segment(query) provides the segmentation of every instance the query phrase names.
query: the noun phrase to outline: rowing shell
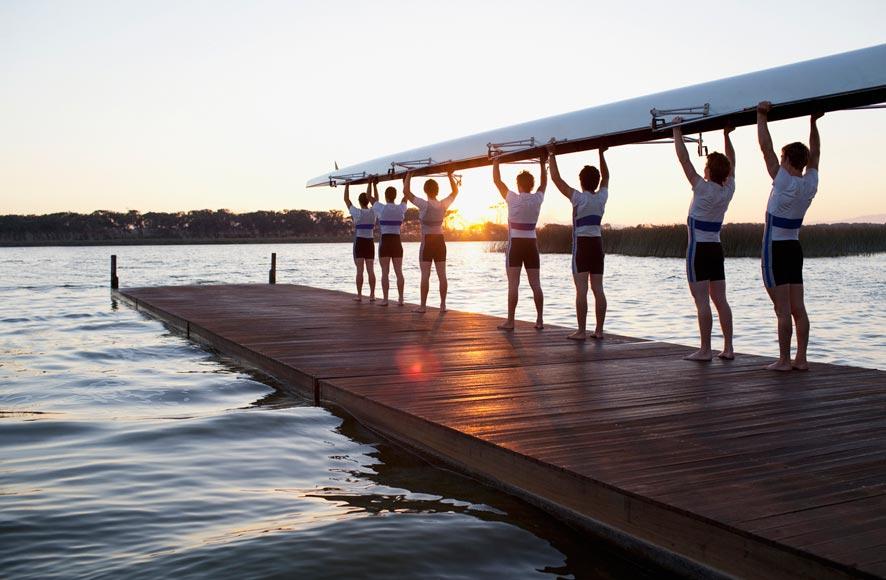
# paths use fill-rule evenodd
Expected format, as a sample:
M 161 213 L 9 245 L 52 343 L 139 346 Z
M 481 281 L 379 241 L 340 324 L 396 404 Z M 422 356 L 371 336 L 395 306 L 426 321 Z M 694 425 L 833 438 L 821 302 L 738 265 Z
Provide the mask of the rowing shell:
M 570 153 L 603 147 L 651 141 L 668 137 L 674 116 L 682 116 L 685 132 L 701 132 L 721 129 L 727 125 L 740 126 L 756 123 L 755 108 L 758 101 L 769 100 L 774 104 L 768 119 L 775 120 L 804 116 L 816 111 L 829 111 L 868 106 L 886 101 L 886 43 L 876 46 L 589 108 L 472 135 L 406 151 L 343 168 L 308 180 L 307 187 L 332 186 L 347 182 L 359 184 L 376 175 L 382 181 L 401 178 L 410 168 L 418 176 L 490 165 L 494 155 L 502 155 L 502 161 L 511 162 L 536 158 L 549 141 L 554 140 L 557 153 Z

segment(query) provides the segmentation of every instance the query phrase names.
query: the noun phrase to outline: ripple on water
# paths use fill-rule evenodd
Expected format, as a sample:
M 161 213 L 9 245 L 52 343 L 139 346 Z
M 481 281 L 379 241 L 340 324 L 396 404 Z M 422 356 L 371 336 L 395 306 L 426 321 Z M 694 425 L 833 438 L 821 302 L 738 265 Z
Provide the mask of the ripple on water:
M 289 575 L 306 578 L 394 578 L 407 576 L 412 577 L 461 578 L 493 577 L 508 578 L 551 577 L 550 564 L 562 563 L 562 556 L 552 548 L 539 551 L 534 535 L 502 523 L 482 521 L 458 514 L 438 514 L 431 516 L 408 514 L 395 514 L 382 517 L 354 518 L 295 531 L 284 528 L 244 531 L 241 536 L 210 541 L 196 549 L 156 553 L 150 560 L 122 571 L 125 576 L 134 579 L 164 577 L 173 573 L 178 578 L 199 578 L 223 576 L 262 578 L 282 577 L 277 561 L 289 559 L 294 560 Z M 121 572 L 113 569 L 108 575 L 98 574 L 99 578 L 112 577 Z M 462 541 L 465 535 L 473 539 L 468 545 Z

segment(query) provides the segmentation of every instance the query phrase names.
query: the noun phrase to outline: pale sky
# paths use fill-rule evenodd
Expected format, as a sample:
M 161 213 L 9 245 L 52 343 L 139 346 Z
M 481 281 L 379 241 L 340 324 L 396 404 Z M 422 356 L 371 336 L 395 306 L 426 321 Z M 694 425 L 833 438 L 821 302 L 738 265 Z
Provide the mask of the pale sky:
M 443 140 L 609 102 L 883 43 L 886 1 L 710 2 L 464 1 L 435 2 L 237 1 L 76 1 L 0 0 L 0 214 L 109 210 L 168 211 L 227 208 L 234 211 L 343 208 L 340 189 L 305 189 L 306 180 L 328 170 Z M 822 136 L 821 188 L 806 221 L 831 221 L 886 212 L 886 176 L 878 170 L 886 127 L 886 110 L 832 112 L 819 122 Z M 683 223 L 691 194 L 670 145 L 637 145 L 610 149 L 611 186 L 606 221 L 617 224 Z M 726 221 L 761 221 L 770 184 L 751 126 L 736 130 L 737 192 Z M 463 192 L 457 204 L 471 220 L 496 215 L 487 208 L 498 200 L 488 167 L 465 172 Z M 772 124 L 775 145 L 808 138 L 808 123 L 805 119 Z M 541 221 L 569 222 L 570 206 L 551 186 Z M 581 164 L 596 163 L 596 152 L 560 157 L 561 172 L 573 184 Z M 706 135 L 711 149 L 723 150 L 720 134 Z M 503 172 L 508 181 L 523 165 Z M 704 159 L 693 157 L 700 172 Z

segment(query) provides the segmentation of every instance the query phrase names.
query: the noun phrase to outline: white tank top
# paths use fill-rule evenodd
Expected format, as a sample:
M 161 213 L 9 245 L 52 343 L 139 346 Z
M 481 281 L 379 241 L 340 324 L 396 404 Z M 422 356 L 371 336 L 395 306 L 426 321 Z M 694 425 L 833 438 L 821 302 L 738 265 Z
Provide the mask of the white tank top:
M 544 200 L 544 192 L 528 193 L 517 193 L 509 190 L 505 199 L 508 207 L 509 237 L 514 238 L 536 238 L 536 227 L 542 204 Z
M 723 186 L 704 179 L 699 179 L 693 188 L 693 197 L 689 208 L 687 226 L 692 229 L 690 233 L 696 242 L 720 242 L 720 231 L 726 212 L 735 192 L 735 182 L 734 177 L 728 176 Z
M 373 233 L 376 216 L 375 212 L 370 208 L 363 208 L 353 205 L 348 209 L 355 225 L 355 237 L 360 238 L 373 238 Z
M 595 193 L 572 189 L 571 202 L 573 206 L 574 226 L 575 235 L 581 237 L 601 237 L 601 225 L 608 197 L 608 188 L 603 187 Z
M 443 234 L 443 224 L 447 210 L 454 198 L 451 195 L 443 200 L 425 199 L 417 197 L 413 197 L 413 202 L 419 209 L 419 213 L 422 226 L 421 227 L 422 235 L 433 234 Z
M 379 222 L 381 235 L 393 234 L 398 235 L 401 233 L 401 225 L 404 220 L 407 206 L 404 200 L 402 203 L 376 203 L 373 207 L 373 211 L 377 214 Z
M 790 175 L 784 168 L 780 167 L 774 180 L 767 206 L 766 226 L 769 230 L 769 236 L 772 241 L 799 240 L 799 231 L 806 212 L 817 192 L 819 178 L 817 169 L 808 169 L 804 175 L 799 177 Z

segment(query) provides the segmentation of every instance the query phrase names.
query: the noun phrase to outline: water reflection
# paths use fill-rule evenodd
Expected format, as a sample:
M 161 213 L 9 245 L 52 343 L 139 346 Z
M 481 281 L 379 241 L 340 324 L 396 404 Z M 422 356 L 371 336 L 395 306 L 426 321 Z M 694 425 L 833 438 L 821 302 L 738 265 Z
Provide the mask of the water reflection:
M 327 488 L 317 491 L 313 496 L 349 506 L 372 515 L 444 513 L 466 514 L 484 521 L 515 525 L 548 541 L 550 545 L 565 557 L 563 565 L 543 567 L 543 572 L 561 577 L 570 575 L 576 578 L 666 578 L 675 577 L 661 570 L 630 561 L 628 557 L 604 540 L 571 528 L 543 511 L 513 496 L 477 484 L 472 480 L 438 465 L 431 468 L 427 460 L 388 443 L 347 415 L 339 415 L 342 421 L 337 431 L 351 440 L 370 442 L 376 450 L 371 456 L 378 460 L 368 471 L 362 469 L 351 472 L 351 476 L 372 482 L 378 488 L 357 494 L 339 488 Z M 403 482 L 409 482 L 409 490 L 401 488 Z

